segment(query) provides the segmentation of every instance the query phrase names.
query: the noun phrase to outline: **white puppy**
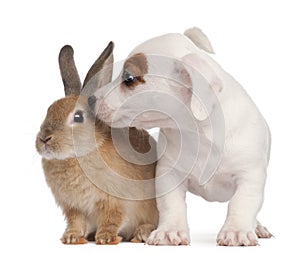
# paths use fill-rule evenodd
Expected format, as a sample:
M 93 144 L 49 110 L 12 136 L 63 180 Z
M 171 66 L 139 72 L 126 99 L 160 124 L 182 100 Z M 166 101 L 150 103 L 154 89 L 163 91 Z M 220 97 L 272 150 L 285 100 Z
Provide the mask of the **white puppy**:
M 210 42 L 203 32 L 197 28 L 191 28 L 183 34 L 167 34 L 147 41 L 136 47 L 125 62 L 121 74 L 112 83 L 97 91 L 89 101 L 95 107 L 96 115 L 114 127 L 134 126 L 140 128 L 161 127 L 158 148 L 160 157 L 157 166 L 156 190 L 158 207 L 160 216 L 158 228 L 150 236 L 147 243 L 158 245 L 185 245 L 190 243 L 189 231 L 186 214 L 185 194 L 189 191 L 210 201 L 229 202 L 227 218 L 217 237 L 217 245 L 235 246 L 242 245 L 253 246 L 258 244 L 257 237 L 270 238 L 271 234 L 257 221 L 256 217 L 263 204 L 264 190 L 270 147 L 270 134 L 266 122 L 255 105 L 240 85 L 207 54 L 213 52 Z

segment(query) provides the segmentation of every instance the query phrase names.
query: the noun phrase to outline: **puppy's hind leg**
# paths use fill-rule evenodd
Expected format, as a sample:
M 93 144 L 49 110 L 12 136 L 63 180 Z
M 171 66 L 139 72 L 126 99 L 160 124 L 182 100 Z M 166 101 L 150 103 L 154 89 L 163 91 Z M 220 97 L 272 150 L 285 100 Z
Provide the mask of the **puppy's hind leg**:
M 258 220 L 257 223 L 256 227 L 255 232 L 258 238 L 270 238 L 274 236 L 269 232 L 267 228 L 262 225 Z
M 224 225 L 218 235 L 217 240 L 217 244 L 221 246 L 254 246 L 258 245 L 258 241 L 255 232 L 257 222 L 256 217 L 258 213 L 261 208 L 263 201 L 263 196 L 265 180 L 265 175 L 262 173 L 250 173 L 247 175 L 243 174 L 243 177 L 237 178 L 237 188 L 235 193 L 229 203 L 227 217 Z

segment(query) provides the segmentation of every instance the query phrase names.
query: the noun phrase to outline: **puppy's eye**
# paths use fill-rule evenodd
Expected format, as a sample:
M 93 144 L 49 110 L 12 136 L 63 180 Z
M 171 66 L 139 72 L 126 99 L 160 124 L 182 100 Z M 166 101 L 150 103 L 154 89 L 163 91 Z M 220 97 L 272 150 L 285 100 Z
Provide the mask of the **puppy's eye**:
M 135 83 L 135 82 L 137 79 L 134 75 L 126 71 L 125 71 L 123 75 L 123 82 L 126 86 L 130 86 Z
M 74 122 L 79 123 L 83 123 L 84 120 L 83 113 L 82 111 L 77 111 L 74 115 Z

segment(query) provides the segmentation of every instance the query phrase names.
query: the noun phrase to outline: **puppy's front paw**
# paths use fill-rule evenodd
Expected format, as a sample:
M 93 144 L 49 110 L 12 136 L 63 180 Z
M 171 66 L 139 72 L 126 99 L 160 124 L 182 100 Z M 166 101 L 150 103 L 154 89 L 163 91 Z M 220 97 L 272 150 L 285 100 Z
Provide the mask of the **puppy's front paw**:
M 97 233 L 95 237 L 96 243 L 97 244 L 102 244 L 100 245 L 107 244 L 118 244 L 122 239 L 121 237 L 117 236 L 117 234 L 107 231 L 105 232 L 101 232 Z
M 61 239 L 62 243 L 65 244 L 83 244 L 87 243 L 87 240 L 79 233 L 81 232 L 73 231 L 66 231 L 63 235 Z
M 189 233 L 188 231 L 184 230 L 171 229 L 167 230 L 157 229 L 151 233 L 146 243 L 152 245 L 188 245 L 190 244 Z
M 256 235 L 251 231 L 246 231 L 248 232 L 242 231 L 238 231 L 222 230 L 218 235 L 217 240 L 217 244 L 220 246 L 256 246 L 258 245 L 258 241 Z

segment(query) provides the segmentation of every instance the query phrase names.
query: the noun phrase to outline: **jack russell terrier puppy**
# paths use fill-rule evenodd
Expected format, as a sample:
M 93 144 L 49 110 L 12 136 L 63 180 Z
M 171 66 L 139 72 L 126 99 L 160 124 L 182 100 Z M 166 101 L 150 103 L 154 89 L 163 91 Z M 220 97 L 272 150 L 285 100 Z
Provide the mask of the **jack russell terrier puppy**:
M 199 28 L 190 28 L 183 34 L 172 33 L 153 38 L 135 48 L 124 63 L 119 77 L 109 84 L 98 90 L 89 99 L 89 103 L 95 112 L 96 116 L 114 127 L 122 127 L 131 126 L 148 129 L 155 127 L 160 127 L 158 143 L 158 160 L 156 170 L 156 194 L 159 213 L 159 226 L 151 234 L 146 243 L 156 245 L 186 245 L 190 243 L 190 239 L 185 199 L 186 192 L 189 191 L 209 201 L 229 202 L 227 217 L 223 226 L 217 236 L 217 244 L 224 246 L 258 246 L 258 238 L 271 238 L 271 234 L 256 218 L 263 204 L 267 168 L 269 160 L 271 138 L 268 126 L 256 106 L 238 82 L 218 65 L 208 54 L 214 52 L 206 35 Z

